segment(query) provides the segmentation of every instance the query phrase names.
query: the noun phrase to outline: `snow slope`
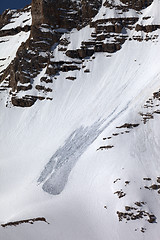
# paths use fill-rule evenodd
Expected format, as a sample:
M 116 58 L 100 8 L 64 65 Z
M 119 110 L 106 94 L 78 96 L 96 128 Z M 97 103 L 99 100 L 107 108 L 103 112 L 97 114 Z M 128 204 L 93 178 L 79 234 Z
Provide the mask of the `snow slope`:
M 53 96 L 53 101 L 38 101 L 30 108 L 5 108 L 6 94 L 1 94 L 0 111 L 0 124 L 1 128 L 0 139 L 1 152 L 0 171 L 1 186 L 0 191 L 0 223 L 43 216 L 50 224 L 39 222 L 32 224 L 23 224 L 16 227 L 0 228 L 1 239 L 8 240 L 48 239 L 61 240 L 103 240 L 107 239 L 118 240 L 152 239 L 156 240 L 160 239 L 160 231 L 159 227 L 160 217 L 159 203 L 160 203 L 158 190 L 149 190 L 150 185 L 157 184 L 160 170 L 159 150 L 160 138 L 159 133 L 160 129 L 159 122 L 159 100 L 153 97 L 153 93 L 159 90 L 160 80 L 160 63 L 159 59 L 160 44 L 159 37 L 154 41 L 126 41 L 121 50 L 107 58 L 107 53 L 96 53 L 95 58 L 85 59 L 83 65 L 91 71 L 87 73 L 83 71 L 68 72 L 67 76 L 76 75 L 76 81 L 65 80 L 67 73 L 62 73 L 52 82 Z M 124 213 L 126 205 L 132 209 L 128 211 L 137 214 L 142 211 L 142 218 L 134 220 L 123 218 L 120 222 L 116 211 Z M 73 46 L 78 47 L 82 37 L 81 32 L 73 31 L 71 37 Z M 143 12 L 144 16 L 149 11 L 153 12 L 158 8 L 160 0 L 155 2 Z M 143 115 L 149 112 L 154 116 L 144 124 Z M 122 127 L 125 123 L 140 125 L 129 129 Z M 149 214 L 157 218 L 154 223 L 148 222 Z M 54 56 L 57 60 L 61 57 L 55 49 Z M 137 34 L 134 29 L 130 34 L 129 38 Z M 145 107 L 146 101 L 150 101 L 151 107 Z M 118 191 L 125 195 L 119 198 Z M 159 36 L 160 30 L 156 30 L 156 34 Z M 86 37 L 85 32 L 87 28 L 83 30 Z

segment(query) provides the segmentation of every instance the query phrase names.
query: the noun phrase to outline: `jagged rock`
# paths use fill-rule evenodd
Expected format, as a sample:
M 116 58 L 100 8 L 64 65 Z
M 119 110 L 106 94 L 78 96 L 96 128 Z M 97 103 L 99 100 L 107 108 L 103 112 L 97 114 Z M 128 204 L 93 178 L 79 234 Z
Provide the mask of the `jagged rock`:
M 52 89 L 51 88 L 47 88 L 43 86 L 39 85 L 36 85 L 35 88 L 40 91 L 48 92 L 52 92 Z
M 68 57 L 75 58 L 83 59 L 83 58 L 92 56 L 93 55 L 95 51 L 93 49 L 89 49 L 85 48 L 84 49 L 70 50 L 67 51 L 66 54 Z
M 126 192 L 125 194 L 122 190 L 118 191 L 117 191 L 113 194 L 117 194 L 118 197 L 121 198 L 126 196 Z
M 134 124 L 126 123 L 123 125 L 115 128 L 127 128 L 132 129 L 130 128 L 138 127 L 140 125 L 138 124 Z
M 66 77 L 66 79 L 74 81 L 76 78 L 77 77 L 73 77 L 69 76 L 70 77 Z
M 150 223 L 155 223 L 156 221 L 156 217 L 155 215 L 143 210 L 139 210 L 138 208 L 127 206 L 125 206 L 125 210 L 128 212 L 123 212 L 117 211 L 117 216 L 118 214 L 119 221 L 122 221 L 123 219 L 127 221 L 132 220 L 134 221 L 137 220 L 141 219 L 146 218 L 146 220 Z M 141 205 L 139 206 L 137 207 L 139 207 L 143 206 Z
M 31 27 L 27 25 L 23 27 L 19 27 L 7 30 L 1 30 L 0 33 L 0 37 L 6 36 L 15 35 L 21 32 L 22 31 L 27 32 L 31 30 Z
M 111 145 L 106 145 L 108 146 L 102 146 L 97 149 L 98 150 L 96 151 L 101 150 L 108 149 L 106 150 L 113 148 L 115 146 Z
M 0 225 L 5 228 L 5 227 L 12 226 L 17 226 L 21 224 L 27 223 L 32 224 L 36 222 L 40 222 L 38 221 L 43 222 L 45 222 L 49 224 L 45 218 L 43 217 L 37 217 L 39 218 L 35 218 L 29 219 L 21 220 L 13 222 L 10 222 L 3 224 Z
M 160 189 L 160 185 L 154 184 L 150 186 L 149 189 L 157 190 Z
M 151 181 L 151 178 L 143 178 L 143 180 L 150 181 Z
M 43 23 L 47 24 L 52 25 L 56 28 L 65 28 L 69 30 L 73 29 L 71 28 L 79 27 L 80 25 L 88 23 L 92 17 L 96 15 L 101 5 L 102 1 L 100 0 L 92 0 L 84 1 L 86 0 L 77 1 L 65 0 L 61 1 L 51 0 L 44 1 L 40 0 L 33 0 L 32 3 L 32 11 L 33 25 L 40 25 Z
M 24 91 L 31 90 L 32 89 L 32 85 L 30 84 L 27 86 L 22 86 L 24 85 L 18 86 L 17 87 L 17 91 L 19 92 L 20 91 Z
M 27 95 L 21 98 L 18 98 L 14 96 L 11 98 L 12 104 L 17 107 L 30 107 L 38 100 L 36 99 L 42 100 L 46 99 L 44 97 L 34 96 L 27 96 Z
M 138 31 L 143 31 L 147 33 L 155 31 L 155 30 L 160 29 L 160 25 L 147 25 L 145 26 L 137 24 L 135 30 Z
M 155 215 L 151 214 L 149 214 L 149 217 L 148 222 L 151 223 L 155 223 L 156 222 L 156 218 Z
M 138 10 L 141 10 L 149 6 L 153 1 L 154 0 L 120 0 L 121 2 L 125 4 L 130 8 Z

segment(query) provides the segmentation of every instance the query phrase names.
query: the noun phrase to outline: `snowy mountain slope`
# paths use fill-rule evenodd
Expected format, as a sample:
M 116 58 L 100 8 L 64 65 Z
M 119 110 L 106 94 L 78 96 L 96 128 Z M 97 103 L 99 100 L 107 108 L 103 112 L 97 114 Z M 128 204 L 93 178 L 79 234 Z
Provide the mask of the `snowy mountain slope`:
M 6 10 L 2 16 L 1 17 L 1 21 L 0 48 L 0 57 L 1 55 L 0 62 L 0 77 L 2 77 L 4 72 L 14 59 L 16 55 L 18 49 L 24 41 L 25 43 L 28 38 L 29 38 L 31 25 L 31 7 L 27 7 L 23 9 L 23 11 L 10 10 Z M 7 76 L 6 75 L 4 81 L 1 85 L 1 91 L 2 91 L 6 90 L 4 89 L 9 86 L 8 82 L 6 80 Z
M 160 70 L 158 53 L 160 48 L 159 38 L 160 28 L 148 33 L 136 30 L 136 24 L 144 26 L 143 17 L 154 16 L 153 12 L 159 7 L 160 1 L 155 1 L 144 10 L 132 29 L 127 28 L 127 37 L 120 50 L 112 53 L 104 52 L 94 52 L 92 56 L 81 58 L 73 58 L 64 54 L 63 51 L 58 51 L 59 45 L 49 53 L 50 62 L 62 62 L 67 65 L 69 61 L 79 66 L 80 70 L 59 71 L 59 74 L 52 75 L 45 72 L 49 65 L 43 67 L 33 81 L 33 86 L 39 84 L 42 77 L 52 78 L 52 82 L 42 85 L 52 88 L 52 92 L 42 94 L 54 99 L 52 101 L 38 100 L 29 108 L 14 107 L 8 100 L 8 107 L 5 106 L 7 100 L 10 96 L 5 92 L 1 92 L 1 115 L 0 120 L 1 132 L 0 136 L 1 156 L 0 167 L 1 171 L 0 206 L 0 223 L 4 223 L 38 217 L 45 217 L 50 224 L 43 222 L 36 222 L 32 225 L 26 223 L 16 226 L 0 227 L 0 235 L 2 239 L 65 239 L 88 240 L 93 239 L 97 240 L 110 239 L 151 239 L 158 240 L 160 235 L 159 224 L 160 218 L 159 203 L 159 180 L 160 182 L 159 145 L 160 140 L 159 133 L 159 98 Z M 78 31 L 74 29 L 69 33 L 65 33 L 60 37 L 71 42 L 65 51 L 81 49 L 82 41 L 88 41 L 94 28 L 86 27 Z M 17 92 L 18 97 L 28 94 L 36 95 L 37 91 L 33 89 Z M 101 17 L 106 10 L 103 5 L 98 12 Z M 159 20 L 157 16 L 153 22 L 149 22 L 147 26 L 154 23 L 159 24 Z M 139 34 L 143 41 L 136 41 Z M 96 14 L 94 21 L 100 18 Z M 148 34 L 150 39 L 146 40 Z M 137 14 L 133 16 L 137 18 Z

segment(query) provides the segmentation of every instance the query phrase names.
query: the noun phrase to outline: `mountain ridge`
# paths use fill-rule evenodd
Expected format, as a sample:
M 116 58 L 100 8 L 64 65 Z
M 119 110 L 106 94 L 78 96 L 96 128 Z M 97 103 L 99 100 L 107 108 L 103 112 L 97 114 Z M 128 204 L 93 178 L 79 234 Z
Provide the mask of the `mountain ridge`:
M 51 97 L 46 98 L 43 93 L 52 92 L 52 89 L 48 86 L 47 88 L 47 82 L 52 82 L 49 75 L 53 76 L 62 71 L 69 71 L 80 70 L 79 66 L 80 62 L 76 61 L 75 63 L 70 59 L 82 59 L 86 57 L 91 57 L 96 52 L 104 52 L 113 53 L 121 49 L 122 46 L 128 37 L 127 31 L 131 30 L 138 20 L 138 12 L 133 13 L 129 18 L 125 15 L 130 12 L 130 7 L 136 6 L 134 1 L 123 1 L 122 5 L 115 5 L 121 2 L 112 1 L 112 5 L 109 1 L 104 1 L 102 9 L 111 11 L 114 17 L 108 18 L 108 12 L 106 19 L 105 13 L 98 19 L 94 20 L 93 16 L 95 16 L 102 2 L 100 1 L 91 2 L 79 1 L 75 2 L 69 1 L 56 2 L 57 6 L 52 2 L 38 1 L 33 1 L 31 10 L 32 18 L 32 26 L 25 24 L 24 28 L 19 27 L 6 30 L 1 29 L 1 34 L 13 34 L 20 32 L 30 32 L 30 36 L 26 42 L 19 49 L 14 60 L 2 74 L 1 81 L 2 83 L 7 77 L 8 85 L 11 89 L 11 101 L 13 105 L 21 107 L 30 107 L 35 103 L 37 99 L 42 100 L 47 99 L 51 100 L 53 98 Z M 84 28 L 88 21 L 91 31 L 91 35 L 87 41 L 83 41 L 77 50 L 67 49 L 69 42 L 63 36 L 66 32 L 76 28 L 80 31 L 80 29 Z M 42 84 L 35 86 L 39 94 L 27 94 L 20 98 L 18 96 L 18 92 L 27 91 L 32 93 L 34 78 L 46 67 L 46 76 L 41 78 Z M 64 54 L 69 57 L 68 61 L 65 65 L 65 58 L 58 63 L 52 60 L 52 47 L 54 50 L 54 45 Z M 151 32 L 159 28 L 160 25 L 148 25 L 144 26 L 137 23 L 135 29 L 137 32 L 141 31 L 146 33 Z M 140 2 L 137 7 L 139 11 L 143 8 L 151 4 L 151 1 Z M 136 36 L 135 35 L 134 40 L 142 41 L 144 37 Z M 8 19 L 8 14 L 4 12 L 2 19 Z M 116 10 L 115 6 L 120 6 L 120 9 Z M 63 16 L 64 11 L 69 16 Z M 86 4 L 92 7 L 89 9 Z M 23 72 L 24 67 L 27 71 Z M 40 51 L 43 53 L 39 56 Z M 49 17 L 53 15 L 53 19 Z M 48 26 L 50 30 L 46 30 Z M 146 37 L 146 41 L 150 38 Z M 119 15 L 114 16 L 115 13 Z M 68 10 L 66 8 L 70 6 Z

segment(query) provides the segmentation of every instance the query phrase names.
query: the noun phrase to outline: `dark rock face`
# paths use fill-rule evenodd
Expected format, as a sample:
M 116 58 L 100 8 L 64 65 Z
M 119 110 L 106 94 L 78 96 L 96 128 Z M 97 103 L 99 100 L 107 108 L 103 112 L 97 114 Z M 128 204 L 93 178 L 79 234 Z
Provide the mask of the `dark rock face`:
M 160 25 L 147 25 L 145 26 L 137 24 L 135 30 L 138 31 L 143 31 L 147 33 L 155 31 L 155 30 L 160 29 Z
M 13 96 L 12 99 L 12 103 L 14 106 L 21 107 L 30 107 L 35 103 L 37 99 L 34 97 L 30 97 L 32 96 L 27 97 L 23 98 L 25 97 L 19 98 L 17 98 Z
M 4 26 L 9 23 L 10 17 L 11 19 L 12 13 L 9 11 L 11 10 L 6 10 L 6 12 L 5 10 L 1 16 L 0 14 L 0 29 Z
M 130 8 L 137 10 L 141 10 L 149 6 L 153 1 L 154 0 L 121 0 L 121 2 L 125 4 Z
M 28 219 L 16 221 L 14 222 L 8 222 L 4 224 L 2 224 L 0 225 L 4 228 L 10 226 L 10 227 L 13 226 L 14 226 L 14 227 L 19 225 L 22 224 L 27 223 L 32 224 L 36 222 L 40 222 L 38 221 L 43 222 L 44 222 L 49 224 L 45 218 L 43 217 L 38 217 L 36 218 Z
M 9 23 L 10 23 L 10 19 L 11 20 L 14 13 L 18 13 L 22 11 L 20 10 L 12 10 L 9 9 L 5 10 L 2 14 L 1 16 L 0 14 L 0 29 L 2 28 Z M 24 12 L 29 12 L 30 10 L 30 9 L 28 6 L 24 8 L 23 11 Z M 7 35 L 8 35 L 8 33 L 6 34 Z M 9 34 L 10 35 L 11 35 L 13 34 Z
M 12 36 L 17 34 L 21 32 L 22 31 L 26 32 L 30 31 L 31 27 L 29 26 L 25 26 L 23 27 L 19 27 L 7 30 L 1 30 L 0 33 L 0 37 L 7 36 L 13 35 Z
M 53 0 L 33 0 L 32 3 L 32 13 L 33 25 L 40 25 L 46 23 L 44 24 L 52 25 L 55 29 L 58 28 L 65 28 L 69 30 L 71 30 L 71 29 L 79 26 L 79 27 L 83 24 L 88 23 L 92 17 L 96 15 L 101 5 L 102 1 L 103 0 L 87 0 L 89 1 L 82 0 L 78 1 L 64 0 L 59 1 Z

